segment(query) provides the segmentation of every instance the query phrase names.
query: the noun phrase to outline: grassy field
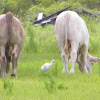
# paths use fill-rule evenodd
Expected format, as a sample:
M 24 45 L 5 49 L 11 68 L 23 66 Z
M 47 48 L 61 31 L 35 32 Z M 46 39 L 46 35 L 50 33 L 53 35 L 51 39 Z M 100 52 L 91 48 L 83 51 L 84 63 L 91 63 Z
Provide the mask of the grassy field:
M 76 74 L 63 74 L 61 73 L 63 66 L 60 56 L 61 55 L 53 54 L 40 54 L 42 55 L 34 54 L 25 54 L 21 56 L 21 57 L 18 68 L 18 75 L 16 79 L 12 79 L 10 78 L 10 74 L 8 75 L 8 79 L 0 79 L 0 100 L 52 100 L 85 100 L 100 100 L 100 94 L 99 96 L 100 90 L 100 86 L 99 81 L 100 83 L 100 78 L 99 69 L 100 65 L 99 63 L 94 65 L 92 69 L 92 74 L 82 74 L 81 71 L 80 73 L 76 64 L 75 69 Z M 53 59 L 57 60 L 56 61 L 52 67 L 46 72 L 39 72 L 41 66 L 46 62 L 49 62 Z M 70 64 L 69 65 L 70 67 Z
M 27 23 L 26 30 L 26 39 L 21 57 L 19 63 L 18 70 L 18 74 L 16 79 L 12 79 L 9 72 L 8 77 L 7 79 L 0 79 L 0 100 L 100 100 L 100 63 L 94 64 L 92 68 L 92 74 L 84 74 L 80 72 L 76 63 L 75 68 L 75 74 L 62 74 L 63 64 L 61 60 L 60 52 L 59 51 L 54 32 L 54 26 L 52 25 L 46 26 L 43 28 L 39 26 L 40 27 L 34 27 L 29 23 Z M 100 57 L 100 52 L 99 54 L 100 48 L 100 44 L 99 40 L 100 32 L 100 23 L 95 21 L 96 20 L 91 21 L 91 19 L 87 18 L 85 20 L 89 29 L 90 34 L 89 51 L 92 55 Z M 56 61 L 53 65 L 48 71 L 44 72 L 39 72 L 40 69 L 43 64 L 47 62 L 51 62 L 52 59 L 55 59 Z M 70 68 L 70 63 L 69 65 L 69 70 Z

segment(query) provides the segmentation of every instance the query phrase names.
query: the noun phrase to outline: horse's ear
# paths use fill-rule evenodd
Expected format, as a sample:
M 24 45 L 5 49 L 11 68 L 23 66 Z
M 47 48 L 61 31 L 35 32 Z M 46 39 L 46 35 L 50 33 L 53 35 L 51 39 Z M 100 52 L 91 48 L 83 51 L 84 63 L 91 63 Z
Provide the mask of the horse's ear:
M 92 57 L 91 59 L 90 57 L 90 61 L 94 63 L 97 63 L 99 60 L 100 59 L 96 57 Z
M 91 62 L 96 63 L 98 62 L 100 58 L 91 56 L 92 55 L 88 54 L 88 57 Z

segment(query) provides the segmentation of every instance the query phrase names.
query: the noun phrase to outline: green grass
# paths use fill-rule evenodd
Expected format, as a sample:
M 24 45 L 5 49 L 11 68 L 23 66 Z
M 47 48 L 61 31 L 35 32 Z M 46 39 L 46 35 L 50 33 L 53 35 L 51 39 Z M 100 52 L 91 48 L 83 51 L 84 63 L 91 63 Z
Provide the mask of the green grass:
M 99 96 L 100 90 L 100 83 L 99 85 L 100 80 L 99 69 L 100 63 L 94 65 L 92 69 L 92 74 L 82 74 L 78 69 L 77 64 L 75 67 L 75 74 L 62 74 L 63 63 L 62 62 L 60 56 L 60 54 L 40 54 L 42 55 L 36 54 L 22 54 L 19 64 L 18 69 L 18 75 L 16 79 L 12 79 L 10 76 L 10 74 L 8 75 L 8 79 L 0 79 L 0 100 L 52 100 L 85 100 L 99 100 L 100 98 L 100 94 Z M 46 72 L 39 72 L 40 69 L 43 64 L 47 62 L 49 62 L 53 59 L 57 60 L 56 61 L 50 69 Z

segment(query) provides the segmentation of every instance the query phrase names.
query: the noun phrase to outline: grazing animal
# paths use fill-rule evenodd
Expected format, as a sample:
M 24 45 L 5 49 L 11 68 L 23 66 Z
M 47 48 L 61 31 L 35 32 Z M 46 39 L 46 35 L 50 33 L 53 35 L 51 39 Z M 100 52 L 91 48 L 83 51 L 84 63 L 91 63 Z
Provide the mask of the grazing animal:
M 56 60 L 52 60 L 51 63 L 45 63 L 41 68 L 42 71 L 46 71 L 52 66 L 55 61 Z
M 61 52 L 61 56 L 64 66 L 63 71 L 62 69 L 63 74 L 64 72 L 68 72 L 68 68 L 67 65 L 69 61 L 69 58 L 71 63 L 71 68 L 70 73 L 74 73 L 74 66 L 77 61 L 78 65 L 78 66 L 80 70 L 81 71 L 85 73 L 86 73 L 90 72 L 91 74 L 91 70 L 92 64 L 98 62 L 99 58 L 91 56 L 88 52 L 89 35 L 87 27 L 84 21 L 76 12 L 70 11 L 67 11 L 60 13 L 57 17 L 55 24 L 55 28 L 56 38 L 59 48 Z
M 12 15 L 13 14 L 9 12 L 9 13 L 2 15 L 0 15 L 0 77 L 4 77 L 5 79 L 7 76 L 8 71 L 9 73 L 10 62 L 12 62 L 12 69 L 11 76 L 16 76 L 17 70 L 18 61 L 19 59 L 23 44 L 24 44 L 25 36 L 24 28 L 23 27 L 18 19 Z

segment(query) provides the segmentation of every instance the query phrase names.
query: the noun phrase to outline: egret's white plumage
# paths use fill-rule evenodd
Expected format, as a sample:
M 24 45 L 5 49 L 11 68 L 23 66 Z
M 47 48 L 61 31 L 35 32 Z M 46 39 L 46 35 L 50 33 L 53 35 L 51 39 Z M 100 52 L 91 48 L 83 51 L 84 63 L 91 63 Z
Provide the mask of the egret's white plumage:
M 55 61 L 56 60 L 52 60 L 51 63 L 45 63 L 41 68 L 42 71 L 46 71 L 47 70 L 52 66 Z

